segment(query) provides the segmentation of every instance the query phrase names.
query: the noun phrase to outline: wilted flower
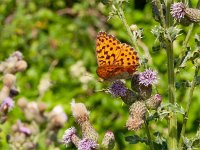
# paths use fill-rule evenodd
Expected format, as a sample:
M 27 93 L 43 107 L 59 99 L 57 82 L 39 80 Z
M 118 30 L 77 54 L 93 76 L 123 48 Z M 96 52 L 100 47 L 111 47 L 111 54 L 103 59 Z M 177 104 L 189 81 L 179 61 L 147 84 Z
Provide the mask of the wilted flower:
M 97 149 L 98 148 L 98 144 L 95 143 L 97 142 L 92 141 L 94 140 L 84 138 L 84 139 L 81 140 L 78 145 L 78 150 L 88 150 Z
M 112 94 L 112 95 L 118 97 L 116 96 L 124 97 L 126 94 L 127 89 L 125 85 L 122 81 L 118 80 L 116 81 L 114 81 L 108 90 L 108 92 Z
M 144 86 L 153 85 L 151 84 L 156 84 L 158 81 L 157 76 L 157 72 L 150 69 L 146 69 L 145 71 L 139 74 L 139 84 L 143 84 Z
M 72 142 L 71 141 L 72 135 L 76 134 L 76 128 L 74 127 L 70 127 L 72 128 L 67 129 L 64 134 L 62 139 L 64 144 L 68 144 Z
M 185 8 L 186 8 L 184 4 L 181 2 L 177 3 L 174 3 L 171 7 L 171 12 L 170 12 L 175 19 L 179 21 L 180 21 L 180 19 L 184 18 L 184 17 L 186 13 L 185 12 Z

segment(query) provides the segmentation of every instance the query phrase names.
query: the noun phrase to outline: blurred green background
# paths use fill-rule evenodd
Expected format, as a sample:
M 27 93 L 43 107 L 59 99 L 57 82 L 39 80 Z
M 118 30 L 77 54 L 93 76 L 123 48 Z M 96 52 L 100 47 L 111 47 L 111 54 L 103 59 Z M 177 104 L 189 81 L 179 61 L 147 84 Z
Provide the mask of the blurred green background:
M 92 0 L 85 1 L 77 0 L 44 0 L 40 1 L 36 0 L 0 0 L 0 60 L 5 60 L 10 54 L 16 50 L 20 51 L 24 54 L 24 58 L 28 64 L 28 69 L 24 72 L 17 75 L 17 83 L 20 93 L 16 100 L 21 97 L 26 97 L 31 101 L 35 101 L 39 96 L 38 86 L 41 79 L 48 73 L 52 82 L 52 86 L 45 94 L 41 100 L 47 104 L 49 110 L 58 104 L 62 105 L 69 118 L 64 129 L 59 132 L 60 140 L 65 130 L 75 124 L 71 111 L 70 104 L 73 98 L 77 102 L 83 102 L 90 111 L 90 120 L 100 135 L 101 140 L 106 130 L 112 130 L 116 137 L 116 144 L 115 149 L 126 150 L 133 148 L 142 149 L 146 149 L 145 144 L 130 145 L 124 139 L 125 136 L 136 134 L 146 136 L 143 130 L 136 132 L 127 131 L 125 127 L 125 123 L 128 116 L 128 107 L 123 104 L 121 100 L 99 91 L 107 87 L 109 84 L 100 83 L 96 74 L 96 70 L 97 66 L 95 52 L 95 39 L 98 31 L 105 31 L 114 35 L 123 42 L 130 43 L 130 39 L 121 21 L 116 16 L 108 20 L 108 15 L 111 8 L 102 4 L 98 1 Z M 141 44 L 149 50 L 152 57 L 153 64 L 151 67 L 159 72 L 159 83 L 157 87 L 158 92 L 163 96 L 163 102 L 167 102 L 167 62 L 165 50 L 153 51 L 152 47 L 157 45 L 155 38 L 151 32 L 151 28 L 159 24 L 152 18 L 151 3 L 143 1 L 131 1 L 124 5 L 125 14 L 129 25 L 136 24 L 139 28 L 143 28 L 144 34 Z M 187 132 L 189 136 L 195 134 L 198 127 L 200 118 L 199 107 L 200 103 L 199 92 L 199 86 L 195 91 L 188 123 Z M 18 119 L 23 118 L 22 114 L 19 108 L 15 107 L 9 114 L 9 121 L 3 125 L 4 132 L 9 133 L 10 126 Z M 194 68 L 191 63 L 187 63 L 188 66 L 176 77 L 177 81 L 186 80 L 191 81 L 194 73 Z M 174 43 L 176 57 L 180 54 L 182 42 L 187 34 L 188 27 L 178 26 L 182 29 L 182 33 Z M 159 131 L 167 135 L 167 121 L 151 122 L 152 132 Z M 184 107 L 187 100 L 185 96 L 187 89 L 181 87 L 177 91 L 177 100 Z M 200 31 L 196 28 L 190 41 L 191 46 L 193 49 L 195 45 L 194 38 L 194 34 L 200 34 Z M 9 149 L 4 136 L 1 145 L 5 149 Z M 63 145 L 59 145 L 59 149 L 66 149 Z M 197 1 L 193 1 L 194 7 Z M 182 120 L 180 116 L 179 123 Z M 40 149 L 45 146 L 39 146 Z M 38 143 L 41 145 L 45 143 Z

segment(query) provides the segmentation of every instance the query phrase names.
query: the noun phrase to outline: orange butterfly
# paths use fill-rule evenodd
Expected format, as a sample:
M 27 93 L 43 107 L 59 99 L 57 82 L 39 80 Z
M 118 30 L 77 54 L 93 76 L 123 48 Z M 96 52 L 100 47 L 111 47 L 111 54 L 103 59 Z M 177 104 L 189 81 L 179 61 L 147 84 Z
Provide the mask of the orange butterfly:
M 99 77 L 104 80 L 111 81 L 118 79 L 125 79 L 130 78 L 133 73 L 137 71 L 136 70 L 139 65 L 139 57 L 137 56 L 137 52 L 130 46 L 124 43 L 122 43 L 113 36 L 104 32 L 100 32 L 97 34 L 96 43 L 96 54 L 98 66 L 97 71 L 96 71 Z

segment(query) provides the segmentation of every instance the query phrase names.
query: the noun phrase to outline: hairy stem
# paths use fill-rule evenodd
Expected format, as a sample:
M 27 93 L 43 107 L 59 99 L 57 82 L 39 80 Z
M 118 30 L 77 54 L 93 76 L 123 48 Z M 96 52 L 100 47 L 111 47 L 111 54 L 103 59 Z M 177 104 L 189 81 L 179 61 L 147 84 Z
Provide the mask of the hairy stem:
M 169 42 L 168 44 L 167 51 L 167 55 L 168 71 L 168 91 L 169 101 L 171 104 L 175 104 L 175 82 L 174 69 L 174 65 L 173 48 L 173 43 Z M 177 148 L 177 120 L 176 113 L 172 112 L 171 112 L 169 120 L 168 130 L 169 134 L 168 141 L 168 148 L 171 150 L 171 149 L 176 150 Z
M 171 41 L 168 39 L 166 39 L 166 45 L 167 57 L 168 75 L 168 91 L 169 101 L 171 104 L 175 104 L 176 103 L 175 96 L 175 81 L 174 64 L 173 47 L 173 41 Z M 176 150 L 177 148 L 177 117 L 175 112 L 171 112 L 169 120 L 168 130 L 169 134 L 168 141 L 168 149 L 172 150 Z M 173 25 L 173 21 L 172 17 L 170 13 L 170 9 L 171 5 L 173 2 L 173 0 L 167 0 L 165 6 L 166 4 L 166 22 L 165 27 L 168 28 Z
M 120 6 L 122 5 L 118 6 L 118 10 L 120 10 L 116 12 L 118 12 L 119 19 L 120 18 L 124 25 L 127 31 L 127 32 L 131 39 L 131 41 L 134 47 L 139 51 L 140 51 L 139 47 L 136 41 L 138 40 L 133 36 L 133 35 L 129 26 L 125 18 L 124 12 L 123 11 L 121 7 L 123 6 Z
M 151 138 L 150 129 L 149 131 L 148 121 L 147 123 L 146 118 L 144 119 L 145 123 L 145 127 L 148 140 L 150 143 L 149 144 L 150 150 L 154 150 L 154 147 L 153 142 Z
M 160 16 L 160 22 L 161 26 L 165 28 L 166 27 L 166 23 L 163 11 L 163 7 L 160 0 L 154 0 L 153 3 L 154 1 L 158 9 Z
M 179 143 L 179 150 L 181 150 L 183 145 L 183 137 L 185 136 L 185 132 L 188 118 L 188 116 L 190 109 L 191 104 L 194 90 L 195 88 L 196 82 L 196 78 L 198 74 L 199 70 L 199 67 L 196 67 L 196 68 L 193 80 L 191 86 L 189 93 L 189 97 L 187 101 L 186 111 L 185 112 L 183 120 L 183 123 L 180 136 Z
M 170 13 L 170 9 L 171 5 L 173 2 L 173 0 L 167 0 L 166 3 L 166 26 L 169 27 L 173 25 L 173 19 Z

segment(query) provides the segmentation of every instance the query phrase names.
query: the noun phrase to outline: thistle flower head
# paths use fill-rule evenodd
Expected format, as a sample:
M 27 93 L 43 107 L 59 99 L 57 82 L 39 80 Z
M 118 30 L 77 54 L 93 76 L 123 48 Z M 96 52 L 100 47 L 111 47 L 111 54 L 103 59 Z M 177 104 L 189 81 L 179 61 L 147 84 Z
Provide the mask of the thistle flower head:
M 139 74 L 139 84 L 141 84 L 145 86 L 150 86 L 148 85 L 156 84 L 158 81 L 157 76 L 157 72 L 150 69 L 146 69 L 145 71 Z
M 30 129 L 27 127 L 22 125 L 20 127 L 19 125 L 19 130 L 22 134 L 23 133 L 27 135 L 30 135 L 31 133 Z
M 118 80 L 116 81 L 114 81 L 108 90 L 108 92 L 112 94 L 113 96 L 118 97 L 118 96 L 123 97 L 126 95 L 127 88 L 126 88 L 124 83 L 122 81 Z
M 88 150 L 97 149 L 98 148 L 98 144 L 96 144 L 93 140 L 84 138 L 84 140 L 83 138 L 80 142 L 79 140 L 78 146 L 78 150 Z
M 3 110 L 4 109 L 11 110 L 14 106 L 14 102 L 12 98 L 10 97 L 8 97 L 4 99 L 0 106 Z
M 186 15 L 185 8 L 186 8 L 184 4 L 181 2 L 177 3 L 172 4 L 171 9 L 170 7 L 171 11 L 172 12 L 170 12 L 173 17 L 177 20 L 180 21 L 183 17 L 184 19 L 185 13 Z
M 62 138 L 64 144 L 68 144 L 71 143 L 71 138 L 75 133 L 76 135 L 76 128 L 74 127 L 70 127 L 72 128 L 68 128 L 65 132 Z

